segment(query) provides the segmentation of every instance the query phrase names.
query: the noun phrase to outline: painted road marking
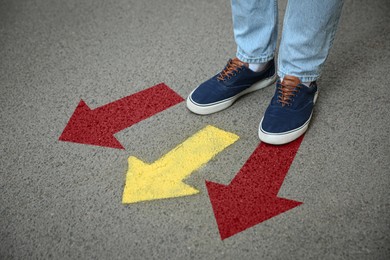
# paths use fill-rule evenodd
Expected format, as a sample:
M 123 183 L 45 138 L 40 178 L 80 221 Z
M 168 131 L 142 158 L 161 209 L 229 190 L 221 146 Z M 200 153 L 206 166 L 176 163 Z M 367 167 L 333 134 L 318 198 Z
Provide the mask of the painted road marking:
M 223 185 L 206 181 L 208 192 L 218 226 L 220 234 L 222 240 L 234 235 L 244 230 L 300 205 L 303 203 L 295 201 L 277 197 L 277 195 L 303 139 L 303 135 L 300 138 L 288 144 L 280 146 L 270 145 L 263 143 L 259 145 L 229 185 Z
M 278 192 L 302 141 L 303 136 L 292 143 L 281 146 L 274 146 L 263 143 L 259 145 L 233 180 L 228 186 L 206 181 L 206 184 L 221 238 L 225 239 L 301 204 L 300 202 L 277 197 Z M 217 154 L 233 143 L 238 140 L 238 136 L 211 126 L 207 126 L 152 164 L 147 164 L 132 156 L 128 158 L 129 168 L 127 173 L 122 202 L 128 203 L 192 195 L 200 191 L 182 182 L 186 177 L 213 158 Z M 81 100 L 58 140 L 124 149 L 114 134 L 185 100 L 167 86 L 162 83 L 147 89 L 92 110 Z
M 209 161 L 216 155 L 230 145 L 237 141 L 239 137 L 232 133 L 224 131 L 212 126 L 207 126 L 176 147 L 161 158 L 152 164 L 147 164 L 132 156 L 128 158 L 129 169 L 127 173 L 122 202 L 125 203 L 134 203 L 144 201 L 193 195 L 200 191 L 184 183 L 183 180 L 191 174 Z
M 94 145 L 121 149 L 125 149 L 118 140 L 114 137 L 114 134 L 162 111 L 185 100 L 162 82 L 160 84 L 110 103 L 92 110 L 87 105 L 83 100 L 81 100 L 58 140 L 85 144 Z

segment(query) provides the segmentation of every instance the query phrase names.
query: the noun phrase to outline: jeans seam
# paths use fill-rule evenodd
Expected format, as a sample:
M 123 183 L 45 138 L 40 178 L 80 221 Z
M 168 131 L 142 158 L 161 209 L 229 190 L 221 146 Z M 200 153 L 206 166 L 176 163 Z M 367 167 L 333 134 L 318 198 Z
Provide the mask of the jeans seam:
M 324 61 L 319 67 L 319 71 L 322 71 L 325 64 L 329 56 L 329 53 L 333 45 L 339 22 L 339 19 L 335 20 L 333 20 L 333 24 L 331 29 L 332 29 L 330 36 L 330 38 L 328 48 L 329 52 Z M 342 5 L 341 8 L 342 10 Z M 342 11 L 341 9 L 340 12 Z M 340 18 L 340 15 L 339 16 Z

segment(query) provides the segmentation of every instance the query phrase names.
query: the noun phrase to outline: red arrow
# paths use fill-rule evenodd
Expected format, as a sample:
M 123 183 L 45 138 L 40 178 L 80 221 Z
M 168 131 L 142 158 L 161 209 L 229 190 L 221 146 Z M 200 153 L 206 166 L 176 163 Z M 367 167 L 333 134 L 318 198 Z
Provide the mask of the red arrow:
M 163 83 L 159 84 L 147 89 L 92 110 L 86 104 L 82 99 L 58 140 L 108 147 L 125 149 L 114 136 L 114 134 L 164 110 L 183 101 L 183 98 L 176 93 Z
M 303 136 L 298 139 L 288 144 L 280 146 L 275 146 L 262 143 L 259 145 L 229 185 L 223 185 L 206 181 L 208 192 L 220 233 L 221 239 L 227 238 L 255 225 L 302 204 L 303 203 L 287 199 L 276 197 L 287 173 L 289 168 L 297 152 L 303 137 Z

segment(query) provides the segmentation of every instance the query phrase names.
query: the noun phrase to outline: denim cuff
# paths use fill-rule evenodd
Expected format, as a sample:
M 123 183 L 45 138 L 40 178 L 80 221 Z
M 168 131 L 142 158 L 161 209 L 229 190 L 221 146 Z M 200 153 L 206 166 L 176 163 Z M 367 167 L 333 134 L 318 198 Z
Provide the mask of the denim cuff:
M 283 78 L 287 75 L 294 76 L 299 78 L 301 82 L 312 82 L 318 80 L 319 76 L 320 75 L 304 75 L 302 74 L 300 75 L 296 73 L 286 73 L 278 69 L 277 72 L 279 78 Z
M 263 63 L 267 62 L 273 59 L 275 55 L 273 54 L 275 53 L 270 54 L 266 54 L 262 56 L 256 57 L 249 57 L 241 51 L 241 50 L 239 47 L 237 48 L 236 57 L 243 62 L 256 64 Z

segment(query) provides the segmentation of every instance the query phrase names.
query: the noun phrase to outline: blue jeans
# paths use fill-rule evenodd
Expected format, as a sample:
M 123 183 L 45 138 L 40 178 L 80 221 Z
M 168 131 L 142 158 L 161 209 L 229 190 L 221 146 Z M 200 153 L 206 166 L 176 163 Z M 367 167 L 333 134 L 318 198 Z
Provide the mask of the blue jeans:
M 289 0 L 287 6 L 285 14 L 278 56 L 278 76 L 282 78 L 286 75 L 290 75 L 298 77 L 303 82 L 308 82 L 316 80 L 319 76 L 322 67 L 325 62 L 332 45 L 343 4 L 343 0 Z M 277 0 L 231 0 L 232 7 L 233 25 L 234 35 L 237 46 L 237 57 L 244 62 L 253 63 L 262 63 L 271 60 L 274 56 L 277 42 L 278 6 Z

